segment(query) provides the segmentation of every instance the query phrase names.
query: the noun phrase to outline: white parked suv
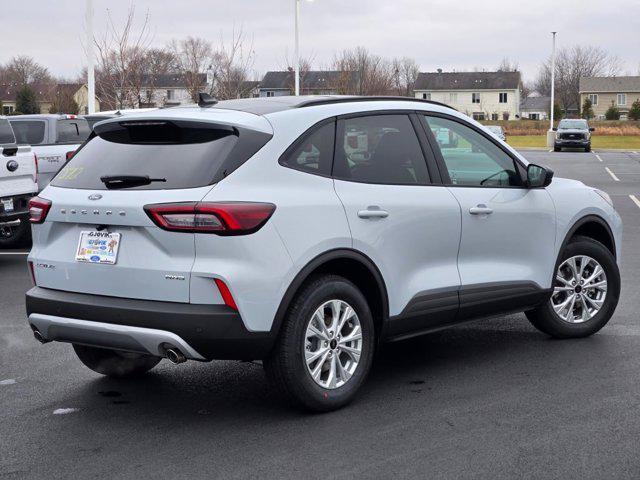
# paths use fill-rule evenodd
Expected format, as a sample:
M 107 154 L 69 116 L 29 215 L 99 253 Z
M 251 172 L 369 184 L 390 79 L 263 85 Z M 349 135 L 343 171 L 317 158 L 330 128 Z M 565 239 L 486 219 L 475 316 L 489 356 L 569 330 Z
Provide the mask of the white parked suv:
M 377 346 L 473 319 L 522 310 L 536 327 L 553 337 L 570 338 L 594 334 L 610 320 L 618 301 L 621 221 L 606 193 L 573 180 L 552 178 L 552 171 L 530 163 L 476 122 L 444 105 L 416 99 L 343 97 L 284 97 L 216 102 L 203 94 L 199 106 L 171 108 L 97 123 L 90 138 L 31 205 L 33 248 L 28 258 L 36 286 L 26 294 L 28 320 L 37 340 L 71 342 L 84 365 L 107 376 L 131 376 L 149 371 L 164 357 L 172 361 L 225 359 L 262 360 L 270 378 L 296 403 L 312 410 L 331 410 L 350 401 L 366 379 Z M 438 142 L 433 132 L 448 140 Z

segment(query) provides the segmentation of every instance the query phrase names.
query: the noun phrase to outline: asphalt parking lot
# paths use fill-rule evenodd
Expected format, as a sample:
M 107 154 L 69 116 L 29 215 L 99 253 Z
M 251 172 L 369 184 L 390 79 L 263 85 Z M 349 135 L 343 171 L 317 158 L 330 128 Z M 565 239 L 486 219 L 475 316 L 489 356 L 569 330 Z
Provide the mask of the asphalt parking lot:
M 443 478 L 630 478 L 640 478 L 640 319 L 640 256 L 635 254 L 640 242 L 640 154 L 631 152 L 567 152 L 525 151 L 528 160 L 551 167 L 558 176 L 576 178 L 610 193 L 624 221 L 621 303 L 608 327 L 589 339 L 562 341 L 549 339 L 530 326 L 523 314 L 485 320 L 385 347 L 377 359 L 370 378 L 357 402 L 339 412 L 311 416 L 289 409 L 268 384 L 260 365 L 236 362 L 188 363 L 176 366 L 164 361 L 143 380 L 123 381 L 105 379 L 82 366 L 68 344 L 38 345 L 26 324 L 23 297 L 30 284 L 23 253 L 1 252 L 0 262 L 0 478 Z

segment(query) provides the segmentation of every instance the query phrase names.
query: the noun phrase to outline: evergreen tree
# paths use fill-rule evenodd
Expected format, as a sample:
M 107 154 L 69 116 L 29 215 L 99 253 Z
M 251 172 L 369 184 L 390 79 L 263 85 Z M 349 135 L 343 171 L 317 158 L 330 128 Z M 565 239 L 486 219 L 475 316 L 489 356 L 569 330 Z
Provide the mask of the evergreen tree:
M 593 118 L 594 117 L 594 113 L 591 100 L 587 97 L 584 101 L 582 108 L 582 118 L 589 120 Z
M 611 105 L 607 110 L 605 114 L 605 115 L 606 120 L 619 120 L 620 118 L 620 113 L 618 108 L 614 105 L 613 100 L 611 104 Z
M 640 120 L 640 99 L 636 99 L 633 103 L 630 109 L 628 114 L 628 118 L 631 120 Z
M 27 86 L 25 84 L 18 92 L 16 96 L 16 111 L 20 112 L 23 114 L 37 114 L 41 113 L 40 108 L 37 102 L 35 92 Z

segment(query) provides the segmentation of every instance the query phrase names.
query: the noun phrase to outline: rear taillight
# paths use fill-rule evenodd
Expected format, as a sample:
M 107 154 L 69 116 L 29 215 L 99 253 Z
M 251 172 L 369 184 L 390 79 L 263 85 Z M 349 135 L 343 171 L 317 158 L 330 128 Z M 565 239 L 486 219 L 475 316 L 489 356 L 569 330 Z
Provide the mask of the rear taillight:
M 28 261 L 28 266 L 31 279 L 34 286 L 36 285 L 35 275 L 33 262 L 32 261 Z
M 67 162 L 72 158 L 75 153 L 75 149 L 74 151 L 70 151 L 66 152 L 66 160 Z
M 50 200 L 35 196 L 29 200 L 29 221 L 35 224 L 39 224 L 44 222 L 52 204 Z
M 266 223 L 276 209 L 275 205 L 268 203 L 244 202 L 218 202 L 213 203 L 182 203 L 147 205 L 143 208 L 156 225 L 165 230 L 202 233 L 212 233 L 220 235 L 246 235 L 257 231 Z

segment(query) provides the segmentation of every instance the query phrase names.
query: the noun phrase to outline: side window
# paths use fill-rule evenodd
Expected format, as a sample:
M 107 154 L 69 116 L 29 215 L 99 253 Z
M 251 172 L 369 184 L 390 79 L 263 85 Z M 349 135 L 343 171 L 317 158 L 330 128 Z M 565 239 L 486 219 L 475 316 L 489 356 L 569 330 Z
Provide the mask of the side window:
M 366 116 L 339 120 L 334 169 L 333 173 L 336 178 L 367 183 L 413 185 L 429 183 L 426 162 L 413 126 L 408 116 L 401 114 Z
M 57 143 L 82 143 L 89 135 L 91 130 L 89 127 L 88 122 L 84 119 L 69 119 L 65 120 L 58 120 L 57 125 Z
M 426 116 L 426 121 L 434 136 L 441 153 L 452 183 L 456 185 L 496 187 L 511 186 L 522 186 L 522 180 L 517 167 L 513 159 L 491 141 L 471 128 L 455 121 L 443 118 Z
M 23 145 L 36 145 L 44 143 L 45 125 L 45 121 L 29 121 L 25 120 L 23 121 L 10 121 L 14 131 L 16 139 L 16 143 Z
M 280 161 L 282 165 L 295 169 L 311 173 L 326 175 L 330 175 L 333 158 L 334 146 L 335 122 L 329 122 L 306 134 L 294 143 L 290 150 L 288 150 Z

